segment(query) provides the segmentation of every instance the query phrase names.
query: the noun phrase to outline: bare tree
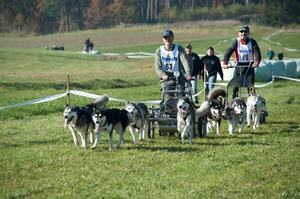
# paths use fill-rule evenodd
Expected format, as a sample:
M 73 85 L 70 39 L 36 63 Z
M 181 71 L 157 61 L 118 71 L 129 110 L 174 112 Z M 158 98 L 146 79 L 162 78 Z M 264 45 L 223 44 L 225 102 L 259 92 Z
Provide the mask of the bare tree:
M 147 7 L 147 11 L 146 20 L 149 21 L 153 21 L 157 19 L 159 10 L 158 11 L 159 5 L 159 4 L 158 0 L 148 0 Z

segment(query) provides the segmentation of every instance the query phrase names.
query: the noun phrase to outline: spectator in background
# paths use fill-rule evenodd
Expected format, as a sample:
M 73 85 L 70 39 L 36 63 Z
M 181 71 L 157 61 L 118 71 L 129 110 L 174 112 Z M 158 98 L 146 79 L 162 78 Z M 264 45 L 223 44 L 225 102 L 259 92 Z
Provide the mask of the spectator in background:
M 213 47 L 209 47 L 207 50 L 207 55 L 201 58 L 201 62 L 202 68 L 204 68 L 206 72 L 204 73 L 207 73 L 203 75 L 206 75 L 206 84 L 205 91 L 206 97 L 210 91 L 214 88 L 217 78 L 217 76 L 218 72 L 223 82 L 223 73 L 220 61 L 218 57 L 214 55 L 214 49 Z
M 277 56 L 278 56 L 278 60 L 283 60 L 284 56 L 283 52 L 280 51 Z
M 274 58 L 275 54 L 275 53 L 272 48 L 269 48 L 269 51 L 267 52 L 267 56 L 269 60 L 272 60 Z
M 199 74 L 200 74 L 201 69 L 201 65 L 199 56 L 196 53 L 192 52 L 192 46 L 191 44 L 187 44 L 185 47 L 185 52 L 189 61 L 190 61 L 191 71 L 192 78 L 191 82 L 192 86 L 192 93 L 193 95 L 197 94 L 198 90 L 198 79 L 197 79 Z M 192 98 L 195 103 L 199 103 L 198 96 L 196 96 Z
M 91 42 L 89 38 L 88 38 L 85 40 L 84 51 L 88 53 L 92 51 L 93 49 L 94 44 Z

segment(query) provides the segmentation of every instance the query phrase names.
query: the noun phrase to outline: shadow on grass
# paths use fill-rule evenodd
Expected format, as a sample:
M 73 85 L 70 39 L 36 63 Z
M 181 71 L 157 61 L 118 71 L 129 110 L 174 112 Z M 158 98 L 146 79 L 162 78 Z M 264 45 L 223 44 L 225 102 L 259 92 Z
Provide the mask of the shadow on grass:
M 0 148 L 14 148 L 26 146 L 39 145 L 45 145 L 45 146 L 49 144 L 51 144 L 55 145 L 60 143 L 61 141 L 61 139 L 52 139 L 50 140 L 34 140 L 28 141 L 17 143 L 0 142 Z
M 180 146 L 139 146 L 135 149 L 142 150 L 159 151 L 164 151 L 173 153 L 184 152 L 194 152 L 199 151 L 201 150 L 196 148 L 183 146 L 182 147 Z M 132 149 L 134 149 L 133 147 Z

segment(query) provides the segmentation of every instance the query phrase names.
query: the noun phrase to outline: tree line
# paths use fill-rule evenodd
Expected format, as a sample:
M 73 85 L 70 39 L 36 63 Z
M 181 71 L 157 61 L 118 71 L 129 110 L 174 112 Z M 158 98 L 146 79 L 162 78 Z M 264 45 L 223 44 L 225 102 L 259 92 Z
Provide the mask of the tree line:
M 1 9 L 0 16 L 0 32 L 10 32 L 14 31 L 21 32 L 33 32 L 37 34 L 44 34 L 58 32 L 65 32 L 78 30 L 104 28 L 122 24 L 150 23 L 165 22 L 189 21 L 206 19 L 210 20 L 223 19 L 239 19 L 244 17 L 252 22 L 275 26 L 282 26 L 286 24 L 295 23 L 299 24 L 300 20 L 298 12 L 300 9 L 300 2 L 296 0 L 159 0 L 62 0 L 0 0 Z

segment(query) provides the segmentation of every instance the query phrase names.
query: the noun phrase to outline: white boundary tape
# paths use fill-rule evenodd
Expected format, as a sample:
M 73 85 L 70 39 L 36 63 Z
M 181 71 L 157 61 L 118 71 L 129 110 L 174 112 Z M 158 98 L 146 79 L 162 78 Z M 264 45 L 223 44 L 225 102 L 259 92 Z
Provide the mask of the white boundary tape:
M 67 95 L 67 93 L 63 93 L 61 94 L 60 94 L 49 96 L 42 98 L 37 99 L 25 102 L 17 104 L 5 106 L 4 107 L 0 107 L 0 111 L 1 110 L 9 108 L 19 107 L 27 105 L 36 104 L 42 103 L 55 100 L 63 97 Z
M 282 76 L 274 76 L 272 77 L 277 78 L 289 80 L 293 81 L 300 82 L 300 79 L 290 78 Z
M 56 100 L 60 98 L 65 97 L 68 93 L 66 92 L 64 93 L 58 94 L 45 97 L 17 104 L 0 107 L 0 110 L 2 110 L 10 108 L 19 107 L 29 105 L 42 103 L 51 101 Z M 74 95 L 86 97 L 94 99 L 96 99 L 101 96 L 91 93 L 75 90 L 70 90 L 70 94 L 74 94 Z M 300 82 L 300 79 L 290 78 L 282 76 L 271 76 L 274 78 L 284 79 L 292 81 Z M 148 104 L 160 104 L 161 100 L 152 100 L 150 101 L 134 101 Z M 122 102 L 126 103 L 129 100 L 120 99 L 109 97 L 110 102 L 111 101 Z M 260 88 L 265 87 L 273 83 L 273 80 L 269 82 L 264 84 L 255 85 L 256 88 Z M 227 86 L 227 83 L 215 83 L 215 85 L 223 86 Z M 203 91 L 204 93 L 204 89 L 197 93 L 198 94 L 193 95 L 193 97 L 200 95 Z

